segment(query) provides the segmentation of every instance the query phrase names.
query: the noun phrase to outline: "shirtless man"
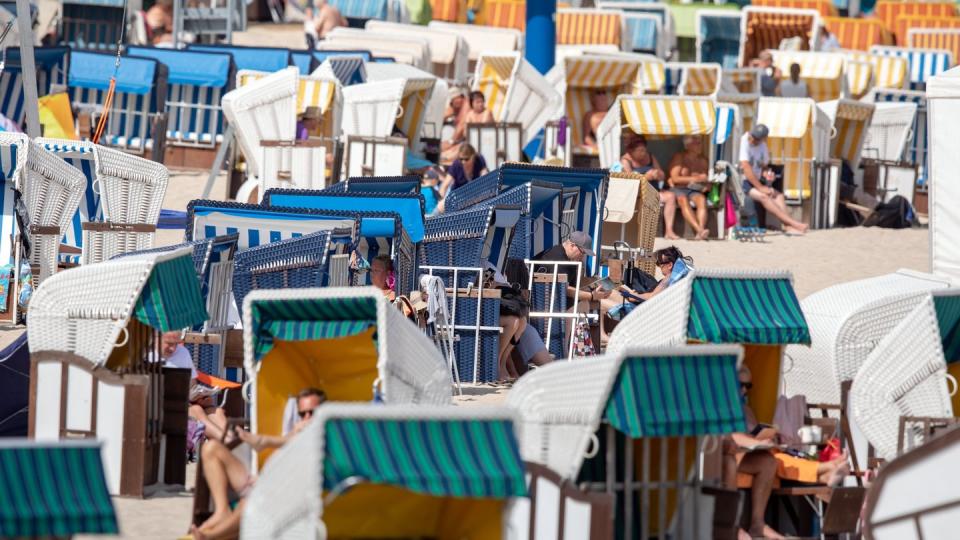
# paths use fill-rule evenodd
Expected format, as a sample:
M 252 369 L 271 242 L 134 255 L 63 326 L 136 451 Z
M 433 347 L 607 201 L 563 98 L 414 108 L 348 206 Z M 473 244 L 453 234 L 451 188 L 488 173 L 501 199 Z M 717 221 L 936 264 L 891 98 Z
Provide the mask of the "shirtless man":
M 707 209 L 705 192 L 709 187 L 707 182 L 709 165 L 707 158 L 703 156 L 701 136 L 683 136 L 684 149 L 673 157 L 669 165 L 670 183 L 684 219 L 696 232 L 694 240 L 705 240 L 709 234 L 709 230 L 706 225 L 707 221 Z M 696 219 L 691 208 L 691 201 L 696 207 Z
M 495 121 L 491 111 L 486 108 L 486 103 L 484 94 L 479 91 L 472 91 L 469 95 L 469 109 L 467 113 L 462 116 L 462 121 L 458 123 L 452 139 L 453 143 L 442 152 L 442 157 L 444 162 L 449 163 L 457 158 L 459 154 L 460 145 L 466 138 L 466 129 L 468 124 L 477 124 L 492 123 Z
M 305 14 L 306 20 L 311 21 L 317 38 L 322 39 L 332 30 L 339 26 L 348 26 L 348 22 L 345 17 L 341 14 L 337 8 L 329 5 L 326 0 L 314 0 L 314 7 L 308 6 L 305 10 Z
M 597 151 L 598 145 L 596 132 L 600 124 L 606 115 L 609 109 L 609 100 L 606 91 L 602 90 L 597 90 L 591 94 L 590 98 L 591 106 L 591 110 L 584 114 L 582 121 L 583 139 L 582 146 L 592 151 Z
M 158 0 L 155 4 L 147 10 L 144 16 L 145 22 L 148 28 L 152 46 L 156 46 L 162 43 L 168 43 L 172 42 L 173 21 L 173 9 L 172 0 Z

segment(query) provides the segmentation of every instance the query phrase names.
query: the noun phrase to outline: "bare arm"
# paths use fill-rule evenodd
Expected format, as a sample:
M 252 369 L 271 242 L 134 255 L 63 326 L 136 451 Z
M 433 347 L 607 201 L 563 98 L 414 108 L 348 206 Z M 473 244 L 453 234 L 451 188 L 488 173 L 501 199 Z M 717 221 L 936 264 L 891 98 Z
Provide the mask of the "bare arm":
M 449 174 L 445 174 L 442 179 L 438 191 L 441 198 L 444 198 L 449 190 L 454 181 L 453 177 Z
M 596 143 L 591 133 L 592 132 L 592 128 L 590 120 L 591 118 L 591 113 L 587 112 L 584 116 L 582 120 L 583 144 L 586 146 L 594 146 Z

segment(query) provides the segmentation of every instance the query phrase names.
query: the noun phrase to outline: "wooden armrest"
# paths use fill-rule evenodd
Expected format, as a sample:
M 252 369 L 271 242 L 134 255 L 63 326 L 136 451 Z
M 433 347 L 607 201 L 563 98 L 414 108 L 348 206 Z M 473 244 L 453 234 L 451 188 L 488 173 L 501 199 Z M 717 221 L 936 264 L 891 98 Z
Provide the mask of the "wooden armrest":
M 814 485 L 810 486 L 801 486 L 776 488 L 771 492 L 776 495 L 787 496 L 810 496 L 829 495 L 833 488 L 825 485 Z
M 198 344 L 211 344 L 218 345 L 222 343 L 221 335 L 217 334 L 208 334 L 200 332 L 188 332 L 184 334 L 183 339 L 185 343 Z
M 55 235 L 61 235 L 61 230 L 59 226 L 50 226 L 30 225 L 30 234 Z
M 82 224 L 82 229 L 86 231 L 103 232 L 125 231 L 128 232 L 142 232 L 147 233 L 156 231 L 156 226 L 151 224 L 132 224 L 105 222 L 87 222 Z

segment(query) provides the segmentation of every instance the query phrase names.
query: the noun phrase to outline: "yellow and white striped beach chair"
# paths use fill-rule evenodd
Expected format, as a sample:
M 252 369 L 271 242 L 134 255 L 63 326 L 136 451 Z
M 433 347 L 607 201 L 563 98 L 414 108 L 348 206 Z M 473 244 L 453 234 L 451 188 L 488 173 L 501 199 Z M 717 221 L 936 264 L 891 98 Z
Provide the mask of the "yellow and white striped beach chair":
M 844 92 L 844 55 L 835 53 L 807 52 L 803 51 L 772 51 L 775 65 L 780 69 L 783 79 L 788 79 L 791 65 L 795 63 L 799 64 L 801 69 L 801 79 L 805 81 L 808 87 L 809 97 L 817 101 L 825 101 L 840 98 Z
M 869 103 L 847 99 L 823 102 L 818 105 L 828 116 L 832 122 L 830 157 L 847 161 L 851 168 L 856 170 L 860 161 L 862 148 L 867 131 L 870 125 L 875 107 L 874 103 Z
M 868 62 L 851 60 L 847 59 L 845 66 L 845 70 L 846 84 L 849 96 L 855 99 L 860 99 L 870 91 L 874 85 L 874 68 L 872 64 Z
M 772 163 L 783 166 L 783 190 L 789 204 L 799 204 L 812 196 L 811 177 L 814 162 L 825 160 L 829 153 L 831 123 L 826 114 L 820 110 L 812 99 L 804 98 L 772 98 L 764 97 L 759 100 L 757 123 L 765 124 L 769 129 L 767 143 Z
M 556 15 L 556 45 L 614 45 L 621 49 L 625 49 L 625 39 L 626 35 L 624 18 L 621 11 L 605 9 L 558 9 Z
M 682 66 L 682 74 L 678 89 L 678 95 L 687 96 L 715 96 L 719 91 L 721 84 L 721 68 L 720 64 L 712 63 L 684 63 Z M 678 65 L 674 63 L 668 65 Z
M 512 53 L 482 54 L 477 61 L 472 88 L 484 94 L 487 106 L 496 122 L 503 123 L 517 122 L 522 124 L 524 129 L 524 145 L 531 140 L 555 113 L 561 104 L 561 96 L 537 70 L 518 52 Z
M 909 64 L 907 58 L 903 57 L 873 54 L 856 51 L 845 51 L 845 55 L 849 61 L 870 63 L 873 67 L 874 81 L 873 85 L 878 88 L 892 88 L 897 89 L 904 88 L 908 81 Z

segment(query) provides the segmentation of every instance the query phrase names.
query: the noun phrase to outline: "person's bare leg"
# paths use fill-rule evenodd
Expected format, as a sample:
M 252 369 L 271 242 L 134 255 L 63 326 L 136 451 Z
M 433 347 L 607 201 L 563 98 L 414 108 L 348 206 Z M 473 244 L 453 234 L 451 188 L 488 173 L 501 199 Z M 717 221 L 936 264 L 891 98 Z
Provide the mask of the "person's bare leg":
M 790 232 L 794 232 L 802 234 L 806 232 L 808 226 L 792 218 L 786 210 L 780 208 L 774 199 L 765 194 L 761 193 L 756 189 L 751 189 L 749 195 L 753 200 L 763 205 L 765 209 L 776 217 Z
M 752 505 L 749 532 L 751 536 L 764 538 L 766 525 L 764 521 L 764 515 L 772 491 L 777 469 L 776 459 L 767 451 L 756 451 L 747 453 L 740 462 L 739 471 L 753 476 L 753 483 L 751 489 L 751 501 Z
M 673 240 L 680 239 L 674 230 L 674 224 L 677 208 L 677 203 L 675 194 L 671 191 L 660 191 L 660 199 L 663 203 L 663 216 L 665 228 L 664 235 L 666 239 Z
M 227 423 L 226 418 L 222 409 L 216 409 L 213 414 L 208 415 L 205 409 L 199 405 L 194 404 L 189 407 L 188 415 L 195 419 L 204 425 L 204 433 L 207 439 L 218 440 L 222 440 Z
M 694 240 L 699 240 L 702 229 L 699 225 L 695 217 L 688 198 L 687 196 L 677 196 L 677 204 L 679 207 L 684 221 L 694 229 L 695 233 Z
M 228 488 L 232 486 L 236 490 L 241 490 L 250 475 L 242 463 L 222 444 L 215 440 L 207 440 L 201 447 L 201 454 L 204 476 L 214 503 L 214 514 L 201 525 L 201 530 L 205 527 L 212 526 L 228 517 L 230 513 L 228 494 Z
M 707 227 L 707 204 L 705 195 L 701 193 L 691 195 L 691 200 L 696 206 L 696 214 L 697 222 L 700 228 L 700 229 L 696 237 L 701 240 L 706 240 L 709 234 L 709 230 Z
M 519 321 L 518 317 L 510 315 L 500 316 L 500 324 L 502 331 L 499 337 L 498 372 L 498 380 L 502 381 L 510 379 L 509 369 L 507 365 L 512 345 L 511 340 L 518 335 Z
M 774 198 L 775 203 L 785 214 L 789 215 L 785 201 L 785 197 L 783 193 L 777 192 Z M 795 224 L 790 226 L 791 232 L 803 234 L 809 229 L 809 225 L 806 224 L 799 221 L 794 220 Z
M 234 510 L 229 517 L 218 523 L 210 526 L 192 527 L 191 532 L 195 540 L 221 540 L 234 539 L 238 537 L 240 529 L 240 524 L 245 504 L 245 499 L 241 499 Z

